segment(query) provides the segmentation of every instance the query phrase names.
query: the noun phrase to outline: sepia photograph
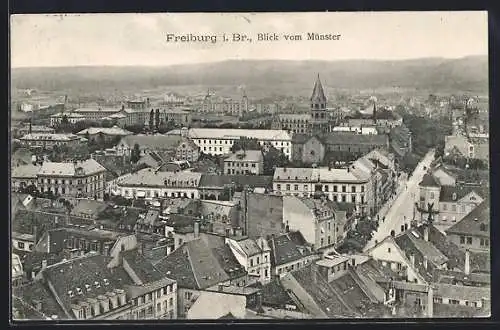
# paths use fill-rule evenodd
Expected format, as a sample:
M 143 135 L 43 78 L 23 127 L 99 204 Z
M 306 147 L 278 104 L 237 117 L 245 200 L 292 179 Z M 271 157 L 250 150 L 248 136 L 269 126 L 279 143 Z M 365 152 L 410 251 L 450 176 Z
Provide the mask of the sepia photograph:
M 149 320 L 186 322 L 190 320 L 272 320 L 455 319 L 491 317 L 488 15 L 486 11 L 400 12 L 169 13 L 19 14 L 10 16 L 10 152 L 10 321 L 96 321 Z

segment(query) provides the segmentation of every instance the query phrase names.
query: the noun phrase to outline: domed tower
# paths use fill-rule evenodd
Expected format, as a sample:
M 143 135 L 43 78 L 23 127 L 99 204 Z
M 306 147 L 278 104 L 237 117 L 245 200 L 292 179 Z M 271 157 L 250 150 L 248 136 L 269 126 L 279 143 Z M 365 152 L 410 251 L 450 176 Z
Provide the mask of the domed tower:
M 326 105 L 327 101 L 324 92 L 320 79 L 319 74 L 318 74 L 310 101 L 311 105 L 311 129 L 313 134 L 322 133 L 328 131 L 328 127 L 329 121 Z

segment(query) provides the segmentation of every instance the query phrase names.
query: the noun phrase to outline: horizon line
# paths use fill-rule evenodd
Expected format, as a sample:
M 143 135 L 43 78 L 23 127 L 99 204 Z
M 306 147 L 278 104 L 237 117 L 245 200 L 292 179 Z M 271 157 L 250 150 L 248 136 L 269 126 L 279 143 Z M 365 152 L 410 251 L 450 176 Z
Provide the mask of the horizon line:
M 213 61 L 186 63 L 162 64 L 121 64 L 117 65 L 111 64 L 88 64 L 66 65 L 28 66 L 11 66 L 11 70 L 16 69 L 36 69 L 77 68 L 100 67 L 122 68 L 129 67 L 140 67 L 149 68 L 196 65 L 205 64 L 212 64 L 233 61 L 251 61 L 258 62 L 271 61 L 294 62 L 338 62 L 357 61 L 386 62 L 400 62 L 416 60 L 432 60 L 430 59 L 439 60 L 437 59 L 446 60 L 458 60 L 473 57 L 484 57 L 488 58 L 489 54 L 471 54 L 458 57 L 444 57 L 436 56 L 393 59 L 389 58 L 385 59 L 355 58 L 351 59 L 336 59 L 332 60 L 318 59 L 250 59 L 252 58 L 244 59 L 226 59 Z

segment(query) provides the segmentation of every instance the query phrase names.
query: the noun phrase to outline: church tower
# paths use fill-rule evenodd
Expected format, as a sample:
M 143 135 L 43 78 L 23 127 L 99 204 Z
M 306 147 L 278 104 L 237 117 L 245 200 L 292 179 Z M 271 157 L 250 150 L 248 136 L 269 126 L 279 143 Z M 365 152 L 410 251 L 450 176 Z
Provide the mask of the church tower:
M 310 101 L 311 105 L 311 130 L 313 134 L 323 133 L 328 131 L 329 119 L 326 107 L 327 102 L 321 82 L 318 74 Z

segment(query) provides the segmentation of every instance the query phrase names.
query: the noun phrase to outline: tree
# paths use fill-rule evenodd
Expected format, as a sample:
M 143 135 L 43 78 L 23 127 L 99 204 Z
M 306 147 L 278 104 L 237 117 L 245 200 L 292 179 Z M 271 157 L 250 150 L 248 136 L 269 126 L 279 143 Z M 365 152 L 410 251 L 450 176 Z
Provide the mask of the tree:
M 159 109 L 156 109 L 155 118 L 155 128 L 158 130 L 160 123 L 160 113 Z
M 139 134 L 139 133 L 143 132 L 144 128 L 144 125 L 142 124 L 135 124 L 133 125 L 125 126 L 125 129 L 135 134 Z
M 289 165 L 289 160 L 287 156 L 281 151 L 280 151 L 273 147 L 270 147 L 268 152 L 264 153 L 264 175 L 274 175 L 274 172 L 275 168 L 280 167 L 284 167 Z
M 241 137 L 240 139 L 235 141 L 231 147 L 231 151 L 234 153 L 238 151 L 239 150 L 261 150 L 261 147 L 258 140 L 255 138 L 249 138 Z
M 132 151 L 131 152 L 131 159 L 130 159 L 133 164 L 137 163 L 140 158 L 140 147 L 138 143 L 137 142 L 134 146 Z

